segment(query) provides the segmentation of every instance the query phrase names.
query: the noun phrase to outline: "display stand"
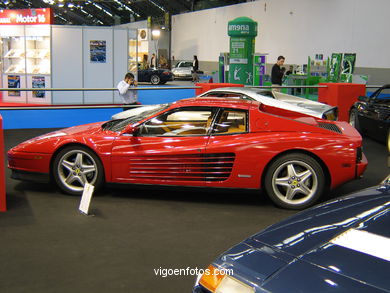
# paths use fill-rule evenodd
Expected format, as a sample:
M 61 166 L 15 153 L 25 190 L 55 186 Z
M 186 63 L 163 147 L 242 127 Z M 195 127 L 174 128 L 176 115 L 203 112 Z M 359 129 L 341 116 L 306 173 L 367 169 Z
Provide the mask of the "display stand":
M 51 25 L 53 22 L 52 12 L 50 8 L 36 9 L 4 10 L 0 10 L 0 17 L 2 21 L 0 25 L 0 69 L 1 73 L 2 87 L 16 90 L 4 92 L 2 98 L 6 102 L 18 102 L 40 104 L 48 104 L 51 100 L 51 93 L 41 89 L 51 87 Z M 19 88 L 37 88 L 37 90 L 27 92 L 17 90 Z
M 364 84 L 338 83 L 320 83 L 319 86 L 327 86 L 324 88 L 319 88 L 318 97 L 318 102 L 329 104 L 327 105 L 337 106 L 339 111 L 338 120 L 343 121 L 349 121 L 349 112 L 352 106 L 357 100 L 359 96 L 364 96 L 365 94 L 366 88 Z
M 241 84 L 223 83 L 196 83 L 195 86 L 200 87 L 202 88 L 196 88 L 195 92 L 197 96 L 209 90 L 217 88 L 228 87 L 243 87 L 245 86 Z
M 6 199 L 5 180 L 4 159 L 4 149 L 3 130 L 2 121 L 2 117 L 0 114 L 0 163 L 1 161 L 0 168 L 0 212 L 5 212 L 6 210 Z

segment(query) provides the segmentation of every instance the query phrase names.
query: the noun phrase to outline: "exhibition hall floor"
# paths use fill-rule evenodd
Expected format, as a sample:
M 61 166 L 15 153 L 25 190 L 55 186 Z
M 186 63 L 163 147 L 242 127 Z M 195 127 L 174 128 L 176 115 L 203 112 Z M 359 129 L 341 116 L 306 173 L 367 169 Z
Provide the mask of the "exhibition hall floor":
M 50 185 L 27 183 L 9 179 L 10 171 L 6 169 L 7 212 L 0 214 L 1 247 L 0 252 L 0 292 L 12 293 L 17 292 L 127 292 L 190 292 L 196 276 L 162 276 L 155 273 L 167 269 L 202 269 L 221 253 L 233 245 L 271 224 L 292 215 L 297 212 L 277 208 L 268 200 L 256 192 L 239 191 L 187 190 L 131 187 L 125 188 L 107 188 L 92 198 L 92 217 L 78 213 L 79 198 L 63 194 Z M 333 191 L 328 197 L 331 198 L 377 184 L 389 174 L 386 146 L 365 137 L 364 150 L 369 162 L 364 178 L 350 182 Z M 6 150 L 22 141 L 51 130 L 47 129 L 4 130 L 4 138 Z

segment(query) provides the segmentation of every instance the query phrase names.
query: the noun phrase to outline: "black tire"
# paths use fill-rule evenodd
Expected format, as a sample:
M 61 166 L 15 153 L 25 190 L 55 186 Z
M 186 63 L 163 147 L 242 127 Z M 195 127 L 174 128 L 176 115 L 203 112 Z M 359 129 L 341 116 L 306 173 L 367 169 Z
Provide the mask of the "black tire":
M 104 169 L 100 160 L 96 154 L 88 148 L 81 146 L 68 146 L 61 150 L 56 156 L 53 162 L 52 169 L 52 175 L 58 187 L 65 193 L 73 195 L 80 195 L 83 193 L 83 189 L 85 182 L 94 185 L 96 192 L 104 184 Z
M 159 76 L 154 74 L 154 75 L 151 76 L 151 81 L 150 79 L 151 84 L 156 85 L 158 85 L 159 84 L 161 80 Z
M 358 116 L 358 112 L 355 107 L 350 110 L 349 119 L 349 124 L 352 126 L 361 133 L 361 130 Z
M 264 186 L 269 197 L 277 206 L 288 209 L 303 209 L 313 205 L 317 202 L 324 192 L 326 187 L 324 171 L 319 163 L 313 158 L 308 155 L 297 153 L 293 153 L 282 156 L 271 162 L 266 172 Z

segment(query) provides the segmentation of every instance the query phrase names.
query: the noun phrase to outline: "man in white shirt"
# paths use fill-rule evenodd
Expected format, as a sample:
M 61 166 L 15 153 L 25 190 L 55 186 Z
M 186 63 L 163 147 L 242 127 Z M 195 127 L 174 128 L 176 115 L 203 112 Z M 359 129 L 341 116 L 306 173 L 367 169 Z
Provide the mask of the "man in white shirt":
M 124 80 L 120 81 L 117 86 L 119 93 L 120 97 L 122 98 L 124 106 L 125 105 L 136 105 L 138 104 L 137 99 L 137 90 L 131 88 L 135 88 L 138 84 L 136 80 L 134 80 L 134 75 L 131 73 L 127 73 L 125 76 Z M 122 109 L 127 110 L 127 107 Z

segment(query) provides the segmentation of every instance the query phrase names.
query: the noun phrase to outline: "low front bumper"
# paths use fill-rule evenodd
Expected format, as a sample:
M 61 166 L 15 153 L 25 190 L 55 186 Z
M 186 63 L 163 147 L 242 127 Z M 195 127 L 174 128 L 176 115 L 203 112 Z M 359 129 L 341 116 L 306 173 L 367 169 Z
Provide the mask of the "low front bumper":
M 11 178 L 13 179 L 26 181 L 42 183 L 49 183 L 50 181 L 50 176 L 48 173 L 44 173 L 32 172 L 24 171 L 13 169 L 12 168 Z
M 200 285 L 198 285 L 194 287 L 192 291 L 192 293 L 209 293 L 211 292 Z
M 43 153 L 35 153 L 14 151 L 13 148 L 7 152 L 8 162 L 8 168 L 14 170 L 18 170 L 27 172 L 38 173 L 50 173 L 50 166 L 51 154 Z

